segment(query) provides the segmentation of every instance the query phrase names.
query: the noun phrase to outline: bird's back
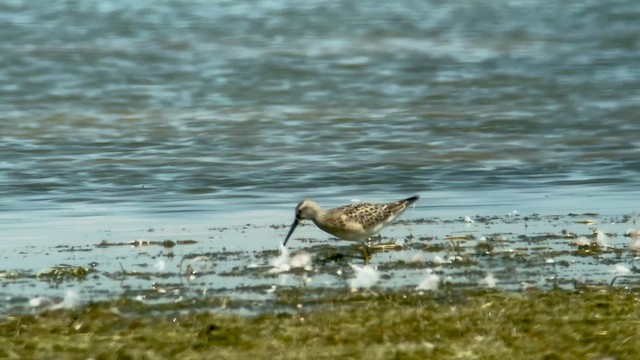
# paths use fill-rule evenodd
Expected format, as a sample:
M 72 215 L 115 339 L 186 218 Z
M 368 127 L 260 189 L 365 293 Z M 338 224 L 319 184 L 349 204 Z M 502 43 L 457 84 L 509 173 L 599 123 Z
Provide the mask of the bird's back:
M 353 240 L 364 240 L 378 233 L 381 229 L 392 221 L 399 215 L 406 210 L 406 208 L 419 199 L 418 195 L 410 198 L 395 202 L 374 204 L 372 203 L 356 203 L 328 210 L 324 216 L 323 224 L 317 224 L 324 230 L 344 239 Z

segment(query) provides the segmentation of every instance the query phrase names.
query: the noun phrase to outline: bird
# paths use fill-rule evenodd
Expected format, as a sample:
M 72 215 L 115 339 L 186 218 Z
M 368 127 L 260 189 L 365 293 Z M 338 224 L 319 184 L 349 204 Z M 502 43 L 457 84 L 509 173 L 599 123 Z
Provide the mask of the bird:
M 373 236 L 377 234 L 410 206 L 418 200 L 420 196 L 416 195 L 402 200 L 386 203 L 355 203 L 327 210 L 322 209 L 316 202 L 306 199 L 299 202 L 295 211 L 295 218 L 287 235 L 282 245 L 286 246 L 289 239 L 301 221 L 307 219 L 312 221 L 322 230 L 341 239 L 365 242 Z M 365 245 L 365 261 L 368 255 Z

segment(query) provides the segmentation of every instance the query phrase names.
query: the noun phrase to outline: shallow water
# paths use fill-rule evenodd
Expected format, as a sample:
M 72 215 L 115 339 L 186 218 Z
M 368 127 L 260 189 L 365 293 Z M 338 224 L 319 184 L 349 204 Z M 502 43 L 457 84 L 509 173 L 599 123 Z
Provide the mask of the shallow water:
M 640 124 L 637 119 L 640 100 L 639 8 L 631 2 L 580 2 L 502 1 L 466 3 L 400 1 L 381 6 L 372 2 L 188 2 L 63 1 L 45 7 L 33 2 L 9 1 L 0 5 L 0 155 L 0 247 L 3 269 L 35 271 L 62 263 L 83 266 L 106 255 L 87 258 L 49 250 L 57 246 L 90 247 L 103 241 L 126 242 L 142 237 L 155 240 L 191 238 L 198 241 L 197 252 L 275 250 L 286 230 L 270 230 L 269 225 L 290 224 L 296 202 L 307 196 L 327 206 L 342 205 L 356 199 L 381 202 L 418 194 L 423 197 L 409 217 L 453 219 L 477 215 L 536 214 L 548 215 L 591 212 L 616 218 L 637 212 L 640 192 Z M 252 225 L 252 237 L 239 230 L 244 224 Z M 124 265 L 132 263 L 127 250 L 121 249 Z M 210 228 L 227 228 L 232 229 L 213 236 Z
M 176 304 L 182 309 L 249 314 L 286 311 L 302 307 L 312 307 L 328 298 L 355 291 L 380 292 L 397 290 L 417 292 L 491 288 L 516 292 L 534 287 L 540 289 L 576 289 L 586 286 L 630 286 L 637 283 L 638 248 L 629 248 L 630 238 L 625 235 L 626 229 L 637 225 L 637 215 L 613 217 L 594 214 L 581 214 L 541 216 L 512 213 L 504 216 L 480 216 L 452 219 L 435 218 L 407 220 L 386 229 L 383 239 L 371 244 L 372 257 L 367 271 L 359 274 L 364 262 L 360 245 L 328 238 L 314 226 L 302 226 L 292 240 L 288 255 L 268 244 L 256 248 L 256 241 L 281 237 L 287 226 L 258 226 L 249 224 L 236 227 L 210 228 L 203 231 L 166 228 L 138 230 L 142 238 L 131 241 L 120 241 L 124 236 L 105 233 L 102 241 L 83 245 L 25 246 L 0 251 L 7 270 L 0 271 L 1 284 L 0 295 L 6 300 L 0 310 L 5 313 L 36 312 L 65 304 L 72 306 L 89 302 L 124 297 L 146 304 Z M 385 251 L 375 250 L 390 244 Z M 177 311 L 168 306 L 165 311 Z M 152 238 L 174 239 L 161 241 Z

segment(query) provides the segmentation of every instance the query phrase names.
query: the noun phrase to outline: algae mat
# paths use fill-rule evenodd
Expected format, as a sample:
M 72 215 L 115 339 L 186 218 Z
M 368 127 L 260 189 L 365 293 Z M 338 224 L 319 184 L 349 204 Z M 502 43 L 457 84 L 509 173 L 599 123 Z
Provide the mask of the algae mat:
M 197 312 L 184 312 L 184 308 L 162 309 L 126 300 L 97 303 L 74 310 L 49 311 L 36 315 L 10 316 L 0 322 L 0 357 L 5 358 L 141 359 L 205 359 L 327 359 L 344 358 L 361 359 L 422 359 L 427 358 L 460 359 L 530 358 L 537 359 L 631 359 L 640 356 L 640 307 L 637 289 L 603 288 L 587 287 L 577 290 L 507 292 L 489 291 L 441 291 L 418 294 L 414 292 L 376 293 L 370 291 L 326 299 L 314 309 L 249 316 L 225 315 Z M 155 316 L 157 310 L 164 315 Z

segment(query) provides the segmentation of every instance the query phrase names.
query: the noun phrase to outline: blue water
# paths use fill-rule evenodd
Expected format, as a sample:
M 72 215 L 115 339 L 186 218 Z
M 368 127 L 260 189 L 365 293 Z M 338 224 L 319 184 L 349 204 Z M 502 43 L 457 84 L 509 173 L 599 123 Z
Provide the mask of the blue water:
M 274 1 L 229 2 L 163 1 L 61 1 L 45 6 L 36 2 L 12 1 L 0 3 L 0 174 L 0 230 L 5 240 L 29 238 L 39 231 L 42 243 L 60 241 L 49 226 L 71 229 L 82 224 L 78 217 L 93 217 L 105 227 L 118 226 L 123 215 L 144 227 L 166 217 L 179 223 L 261 222 L 278 224 L 289 221 L 294 203 L 306 196 L 332 207 L 355 199 L 385 201 L 421 193 L 418 216 L 511 212 L 561 213 L 586 211 L 624 214 L 638 210 L 640 171 L 640 42 L 640 8 L 630 1 L 549 3 L 540 1 L 428 2 L 399 1 L 389 5 L 366 1 L 300 2 Z M 267 215 L 242 221 L 248 211 L 265 210 Z

